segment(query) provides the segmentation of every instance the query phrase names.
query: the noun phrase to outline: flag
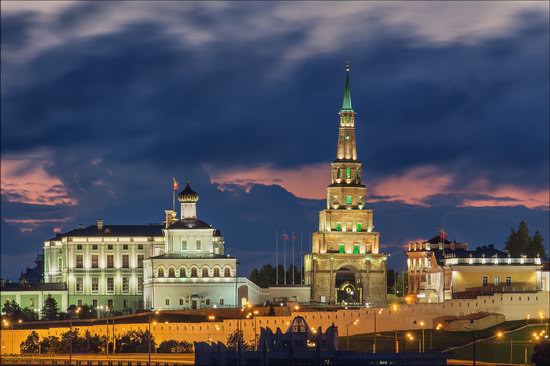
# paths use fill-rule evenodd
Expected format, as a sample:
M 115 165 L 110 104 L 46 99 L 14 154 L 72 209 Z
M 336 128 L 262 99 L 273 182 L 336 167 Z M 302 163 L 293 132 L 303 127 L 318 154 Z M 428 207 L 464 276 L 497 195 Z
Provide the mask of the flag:
M 285 241 L 289 240 L 289 237 L 287 233 L 286 232 L 282 235 L 282 239 Z
M 443 227 L 441 230 L 440 236 L 442 244 L 443 243 L 445 243 L 446 233 Z
M 175 191 L 179 189 L 179 187 L 180 189 L 179 184 L 175 178 L 173 178 L 173 190 Z

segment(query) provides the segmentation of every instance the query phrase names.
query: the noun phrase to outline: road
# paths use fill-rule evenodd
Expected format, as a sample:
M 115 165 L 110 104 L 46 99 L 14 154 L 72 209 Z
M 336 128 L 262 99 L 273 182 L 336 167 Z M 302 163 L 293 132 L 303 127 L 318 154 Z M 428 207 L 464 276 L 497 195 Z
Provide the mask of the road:
M 134 354 L 121 354 L 109 355 L 109 359 L 105 354 L 73 354 L 72 359 L 74 366 L 79 360 L 83 366 L 92 365 L 99 365 L 100 363 L 104 366 L 109 365 L 109 361 L 113 362 L 113 365 L 118 365 L 118 362 L 123 362 L 125 366 L 130 362 L 134 365 L 139 363 L 143 366 L 147 365 L 148 354 L 143 354 L 138 353 Z M 10 357 L 3 355 L 1 359 L 1 365 L 9 365 L 13 364 L 20 365 L 41 365 L 40 361 L 44 361 L 43 365 L 68 365 L 69 355 L 42 356 L 38 357 L 24 357 L 20 356 Z M 155 363 L 174 365 L 194 365 L 194 353 L 186 353 L 184 354 L 155 354 L 151 355 L 152 366 L 157 364 Z

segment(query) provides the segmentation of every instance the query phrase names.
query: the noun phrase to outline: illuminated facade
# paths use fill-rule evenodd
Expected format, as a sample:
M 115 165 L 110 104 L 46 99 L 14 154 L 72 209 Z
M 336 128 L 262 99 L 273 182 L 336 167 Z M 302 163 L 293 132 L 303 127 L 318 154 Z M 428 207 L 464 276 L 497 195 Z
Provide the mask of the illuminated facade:
M 224 255 L 224 240 L 219 230 L 197 218 L 196 207 L 199 195 L 193 191 L 188 182 L 185 188 L 177 197 L 181 207 L 179 220 L 176 211 L 167 210 L 164 231 L 164 249 L 163 253 L 147 259 L 144 263 L 144 299 L 146 308 L 155 308 L 172 309 L 232 306 L 237 303 L 237 294 L 236 258 Z
M 386 268 L 387 256 L 379 252 L 379 233 L 374 230 L 372 210 L 366 208 L 366 187 L 361 183 L 362 164 L 357 158 L 355 128 L 355 113 L 352 107 L 349 80 L 349 68 L 347 66 L 345 92 L 342 108 L 339 113 L 340 118 L 336 159 L 332 164 L 332 183 L 327 187 L 326 209 L 320 212 L 319 223 L 319 231 L 314 233 L 312 239 L 312 253 L 305 256 L 305 282 L 312 287 L 312 300 L 316 302 L 360 305 L 384 301 L 386 294 Z
M 541 259 L 524 256 L 513 258 L 505 251 L 495 249 L 493 245 L 479 247 L 474 250 L 468 250 L 466 243 L 451 242 L 446 239 L 443 233 L 427 241 L 410 243 L 407 253 L 408 283 L 409 294 L 418 302 L 441 302 L 455 298 L 474 298 L 480 295 L 490 295 L 496 293 L 535 293 L 543 290 L 543 280 Z
M 118 310 L 135 310 L 143 307 L 143 261 L 148 257 L 160 254 L 164 249 L 163 225 L 105 225 L 102 220 L 98 220 L 96 225 L 76 229 L 47 240 L 44 245 L 44 282 L 49 283 L 65 283 L 68 291 L 68 304 L 80 305 L 84 304 L 107 307 Z

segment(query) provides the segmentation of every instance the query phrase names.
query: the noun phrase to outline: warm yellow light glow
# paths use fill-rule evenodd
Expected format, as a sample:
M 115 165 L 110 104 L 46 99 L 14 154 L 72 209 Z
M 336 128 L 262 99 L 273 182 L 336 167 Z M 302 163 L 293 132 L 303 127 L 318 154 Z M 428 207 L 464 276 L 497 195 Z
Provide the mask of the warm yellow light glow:
M 503 337 L 503 333 L 501 332 L 497 332 L 497 336 L 498 338 L 502 338 Z
M 256 310 L 253 312 L 256 316 L 258 313 L 258 311 Z
M 393 310 L 396 311 L 397 311 L 398 307 L 397 308 L 397 304 L 393 304 Z
M 297 305 L 295 305 L 294 308 L 295 310 L 299 310 L 301 308 Z
M 22 320 L 20 319 L 19 318 L 18 323 L 22 323 Z
M 378 312 L 378 314 L 382 314 L 383 310 L 384 309 L 380 309 Z
M 152 324 L 155 325 L 158 323 L 155 321 L 154 320 Z

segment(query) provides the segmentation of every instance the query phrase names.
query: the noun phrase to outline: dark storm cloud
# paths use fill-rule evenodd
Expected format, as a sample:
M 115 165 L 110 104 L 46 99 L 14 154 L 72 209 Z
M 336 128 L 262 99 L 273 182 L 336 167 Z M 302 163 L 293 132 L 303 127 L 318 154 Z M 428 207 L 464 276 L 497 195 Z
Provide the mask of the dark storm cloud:
M 540 189 L 548 186 L 548 28 L 546 17 L 519 18 L 512 31 L 471 44 L 461 42 L 431 43 L 392 27 L 370 14 L 368 32 L 357 32 L 328 54 L 317 50 L 288 68 L 281 67 L 285 55 L 309 37 L 310 22 L 277 33 L 234 39 L 229 36 L 200 44 L 183 43 L 161 20 L 136 21 L 109 33 L 69 39 L 44 50 L 26 63 L 3 58 L 2 105 L 2 154 L 16 155 L 43 148 L 52 155 L 44 170 L 61 180 L 70 197 L 78 200 L 77 206 L 47 206 L 9 203 L 18 197 L 3 197 L 2 218 L 71 218 L 62 226 L 68 230 L 81 223 L 88 225 L 103 217 L 107 223 L 142 223 L 161 222 L 164 209 L 171 207 L 170 179 L 191 179 L 194 189 L 200 194 L 199 215 L 223 231 L 229 253 L 240 255 L 244 271 L 269 260 L 263 253 L 252 260 L 252 252 L 266 253 L 273 250 L 274 230 L 315 231 L 322 201 L 300 200 L 279 186 L 253 185 L 249 192 L 236 185 L 225 191 L 218 190 L 201 164 L 222 168 L 268 164 L 278 168 L 294 167 L 333 160 L 336 146 L 337 118 L 343 91 L 343 60 L 352 59 L 352 97 L 357 116 L 359 157 L 365 164 L 366 182 L 373 182 L 418 166 L 437 165 L 442 172 L 452 175 L 457 188 L 483 176 L 492 186 L 508 185 Z M 382 242 L 396 247 L 420 236 L 428 237 L 443 224 L 460 239 L 481 243 L 499 241 L 519 219 L 526 219 L 548 238 L 547 211 L 520 207 L 480 208 L 457 207 L 469 198 L 507 201 L 507 197 L 438 195 L 425 198 L 426 207 L 394 202 L 373 203 L 377 228 L 382 232 Z M 2 252 L 10 255 L 39 248 L 57 224 L 47 223 L 30 232 L 21 232 L 16 224 L 2 221 Z M 33 27 L 32 13 L 2 18 L 2 51 L 26 40 Z M 84 22 L 92 23 L 102 14 L 100 5 L 88 3 L 64 10 L 57 17 L 57 30 L 72 31 Z M 195 6 L 191 12 L 175 12 L 183 23 L 204 28 L 221 26 L 216 14 Z M 245 32 L 249 20 L 261 10 L 255 6 L 240 12 L 233 7 L 223 14 L 225 22 L 242 23 Z M 392 249 L 394 264 L 403 261 L 399 250 Z M 385 201 L 392 197 L 372 197 Z

